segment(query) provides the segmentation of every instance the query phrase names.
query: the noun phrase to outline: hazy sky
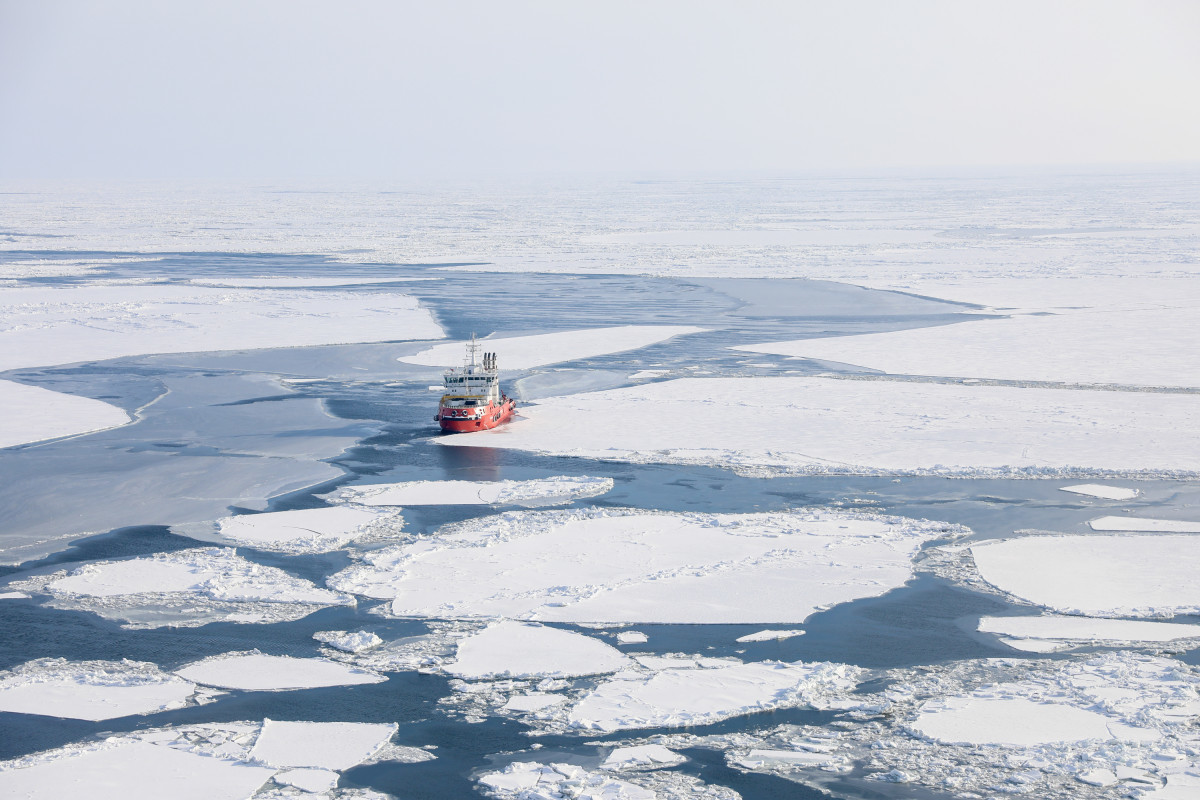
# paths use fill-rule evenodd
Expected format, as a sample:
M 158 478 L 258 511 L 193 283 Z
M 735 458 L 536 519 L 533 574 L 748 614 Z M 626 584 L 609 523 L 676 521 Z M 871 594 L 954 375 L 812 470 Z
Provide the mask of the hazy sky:
M 832 170 L 913 166 L 1200 161 L 1200 2 L 1051 2 L 845 2 L 652 2 L 304 2 L 276 0 L 227 2 L 0 0 L 0 178 L 375 178 L 559 171 Z

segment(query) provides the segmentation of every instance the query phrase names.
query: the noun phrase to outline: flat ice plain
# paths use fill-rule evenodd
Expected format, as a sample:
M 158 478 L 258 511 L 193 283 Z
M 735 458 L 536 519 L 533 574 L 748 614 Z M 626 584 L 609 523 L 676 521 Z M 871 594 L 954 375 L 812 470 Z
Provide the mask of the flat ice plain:
M 51 188 L 0 194 L 0 411 L 0 765 L 0 795 L 59 799 L 86 783 L 97 798 L 397 800 L 406 797 L 775 798 L 814 788 L 845 799 L 1029 796 L 1049 800 L 1192 797 L 1200 783 L 1200 598 L 1194 590 L 1200 440 L 1197 374 L 1200 223 L 1193 172 L 868 179 L 596 181 L 589 184 L 310 194 L 259 189 Z M 439 370 L 459 365 L 470 333 L 500 355 L 505 390 L 521 399 L 516 423 L 472 436 L 439 436 L 431 420 Z

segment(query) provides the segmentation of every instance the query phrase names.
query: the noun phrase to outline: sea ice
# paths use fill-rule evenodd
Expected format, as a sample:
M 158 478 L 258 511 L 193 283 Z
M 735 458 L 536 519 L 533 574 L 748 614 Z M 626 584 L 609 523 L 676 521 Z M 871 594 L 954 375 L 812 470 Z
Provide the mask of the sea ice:
M 571 677 L 614 672 L 630 664 L 629 660 L 612 646 L 593 638 L 573 632 L 545 626 L 502 620 L 460 641 L 455 661 L 445 667 L 447 672 L 458 677 L 472 679 L 506 677 Z
M 739 643 L 744 643 L 780 640 L 802 635 L 806 632 L 802 630 L 776 630 L 769 629 L 739 637 L 735 641 Z
M 479 341 L 482 350 L 497 353 L 498 364 L 505 370 L 522 370 L 559 362 L 580 360 L 613 353 L 643 348 L 678 336 L 700 332 L 706 329 L 689 326 L 628 326 L 565 331 L 527 336 L 486 338 Z M 405 363 L 436 367 L 457 367 L 463 363 L 464 342 L 447 342 L 409 356 L 403 356 L 397 359 Z
M 332 576 L 327 583 L 341 591 L 394 600 L 391 609 L 396 616 L 445 618 L 500 617 L 586 623 L 797 623 L 827 605 L 882 594 L 912 577 L 912 559 L 924 542 L 958 532 L 954 526 L 899 518 L 828 512 L 727 515 L 652 513 L 629 510 L 586 509 L 577 511 L 513 512 L 460 523 L 414 542 L 363 554 L 363 562 Z
M 949 325 L 861 335 L 820 338 L 738 346 L 737 350 L 846 363 L 897 374 L 1003 380 L 1200 388 L 1200 307 L 1107 313 L 1075 313 L 983 319 Z
M 9 325 L 0 335 L 0 370 L 110 359 L 134 355 L 442 338 L 444 332 L 414 297 L 390 292 L 333 292 L 329 291 L 228 289 L 158 284 L 154 285 L 85 285 L 68 287 L 0 289 L 0 311 Z
M 767 730 L 698 737 L 680 734 L 655 738 L 673 749 L 708 745 L 725 751 L 727 763 L 741 769 L 769 772 L 835 793 L 830 777 L 862 769 L 865 779 L 892 782 L 900 778 L 937 795 L 980 796 L 1012 792 L 1059 800 L 1116 796 L 1088 789 L 1085 779 L 1103 769 L 1128 782 L 1123 791 L 1154 784 L 1189 765 L 1182 753 L 1194 753 L 1199 740 L 1191 724 L 1200 709 L 1200 676 L 1195 669 L 1173 659 L 1122 652 L 1064 660 L 980 659 L 877 673 L 886 690 L 851 695 L 854 705 L 837 705 L 846 711 L 836 725 L 783 725 Z
M 827 700 L 845 695 L 853 688 L 862 672 L 857 667 L 828 663 L 751 662 L 710 668 L 660 670 L 648 677 L 628 678 L 615 677 L 602 683 L 570 709 L 565 718 L 568 728 L 608 732 L 627 729 L 702 725 L 749 713 L 787 707 L 822 707 Z
M 717 800 L 740 800 L 740 794 L 724 787 L 704 783 L 694 777 L 671 771 L 656 771 L 627 775 L 622 779 L 614 778 L 609 771 L 590 771 L 581 767 L 565 763 L 543 764 L 539 762 L 511 762 L 504 770 L 485 773 L 477 779 L 485 793 L 501 800 L 558 800 L 562 798 L 578 798 L 582 800 L 685 800 L 701 797 Z
M 49 593 L 48 606 L 91 611 L 107 618 L 124 620 L 127 627 L 198 626 L 221 620 L 243 622 L 274 622 L 300 618 L 322 607 L 355 604 L 354 597 L 323 589 L 274 567 L 263 566 L 238 557 L 232 548 L 198 548 L 124 560 L 85 563 L 65 577 L 60 573 L 21 582 L 22 589 Z
M 61 393 L 33 386 L 0 380 L 0 448 L 86 433 L 127 424 L 131 418 L 124 410 L 103 401 Z
M 1200 625 L 1192 624 L 1110 619 L 1075 616 L 1043 615 L 1027 616 L 982 617 L 977 628 L 983 632 L 998 634 L 1017 640 L 1009 643 L 1021 649 L 1026 649 L 1026 639 L 1031 649 L 1036 648 L 1038 641 L 1047 640 L 1056 643 L 1104 643 L 1168 642 L 1174 640 L 1200 638 Z
M 121 661 L 91 661 L 71 662 L 64 659 L 42 659 L 28 662 L 0 675 L 0 711 L 96 721 L 183 707 L 195 691 L 194 685 L 147 662 Z
M 318 793 L 326 791 L 335 787 L 339 779 L 339 775 L 335 771 L 319 768 L 298 768 L 279 771 L 273 778 L 276 783 L 298 788 L 308 793 Z
M 250 754 L 252 759 L 277 767 L 300 767 L 343 770 L 363 762 L 387 743 L 399 728 L 396 724 L 378 724 L 339 722 L 286 722 L 267 719 L 263 723 L 262 729 Z
M 1059 487 L 1061 491 L 1109 500 L 1129 500 L 1138 496 L 1138 490 L 1121 487 L 1093 484 L 1081 484 L 1078 485 Z
M 190 681 L 208 686 L 249 691 L 275 691 L 334 686 L 381 683 L 387 679 L 374 672 L 322 658 L 299 658 L 284 656 L 273 656 L 253 651 L 242 653 L 229 653 L 204 659 L 176 670 L 176 674 Z
M 495 430 L 436 440 L 444 446 L 515 448 L 558 455 L 647 463 L 691 463 L 723 466 L 760 473 L 764 469 L 797 473 L 1058 474 L 1075 471 L 1200 471 L 1200 395 L 1162 394 L 806 377 L 681 379 L 612 390 L 548 398 L 522 408 L 522 418 Z M 688 425 L 661 425 L 663 418 L 687 418 Z
M 123 739 L 114 744 L 81 751 L 68 751 L 60 757 L 34 761 L 29 767 L 10 764 L 0 765 L 0 795 L 27 800 L 56 800 L 84 796 L 91 800 L 242 800 L 249 797 L 275 773 L 274 769 L 222 758 L 201 755 L 141 741 Z
M 582 476 L 555 476 L 537 480 L 467 481 L 461 480 L 419 481 L 385 484 L 371 484 L 346 487 L 324 497 L 340 502 L 371 506 L 472 505 L 482 504 L 538 506 L 567 503 L 577 499 L 604 494 L 612 489 L 614 479 Z
M 314 639 L 340 651 L 350 653 L 359 653 L 381 645 L 383 640 L 377 635 L 371 632 L 361 631 L 354 633 L 339 631 L 319 631 L 313 634 Z
M 687 761 L 685 757 L 664 746 L 655 744 L 647 744 L 634 746 L 620 747 L 613 750 L 600 766 L 605 769 L 617 770 L 632 768 L 672 766 Z
M 1050 535 L 1028 536 L 975 544 L 970 550 L 980 575 L 991 585 L 1022 599 L 1063 613 L 1102 616 L 1163 617 L 1200 613 L 1200 584 L 1194 578 L 1200 568 L 1200 541 L 1192 535 Z
M 333 507 L 240 515 L 222 518 L 214 523 L 216 537 L 223 541 L 263 549 L 292 553 L 319 553 L 338 549 L 368 532 L 371 524 L 387 514 L 386 512 L 337 506 Z M 189 534 L 195 535 L 194 530 L 186 529 Z M 393 527 L 400 520 L 392 520 Z
M 641 632 L 633 631 L 622 631 L 617 634 L 617 639 L 618 643 L 623 645 L 644 643 L 648 641 L 647 635 Z
M 1200 522 L 1184 520 L 1154 519 L 1148 518 L 1106 516 L 1089 521 L 1089 525 L 1094 531 L 1111 532 L 1145 532 L 1168 533 L 1200 533 Z
M 964 744 L 1011 744 L 1028 746 L 1054 742 L 1068 742 L 1116 738 L 1109 726 L 1114 720 L 1104 715 L 1062 703 L 1036 702 L 1022 698 L 983 697 L 957 697 L 926 704 L 912 725 L 915 731 L 936 741 Z

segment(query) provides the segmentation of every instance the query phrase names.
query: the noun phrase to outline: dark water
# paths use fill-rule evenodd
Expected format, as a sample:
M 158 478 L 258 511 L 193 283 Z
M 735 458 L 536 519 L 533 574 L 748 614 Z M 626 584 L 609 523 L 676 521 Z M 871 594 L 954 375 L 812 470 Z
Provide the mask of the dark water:
M 1068 481 L 820 476 L 761 479 L 701 466 L 635 465 L 549 457 L 514 451 L 432 445 L 430 372 L 396 365 L 397 344 L 132 359 L 66 368 L 18 371 L 12 378 L 137 409 L 169 389 L 178 404 L 195 403 L 272 415 L 283 402 L 279 394 L 234 398 L 202 395 L 197 387 L 249 373 L 283 372 L 327 378 L 299 388 L 299 396 L 320 398 L 340 422 L 331 429 L 359 426 L 358 444 L 331 461 L 346 474 L 321 486 L 275 497 L 270 510 L 318 507 L 316 494 L 355 480 L 518 479 L 562 474 L 612 477 L 616 486 L 606 495 L 573 504 L 699 512 L 751 512 L 834 506 L 959 523 L 989 537 L 1029 527 L 1077 532 L 1097 513 L 1094 505 L 1057 490 Z M 555 366 L 596 372 L 696 366 L 720 376 L 828 371 L 831 367 L 730 350 L 731 345 L 761 341 L 961 322 L 961 307 L 917 298 L 808 281 L 774 281 L 768 297 L 754 282 L 688 281 L 628 277 L 496 276 L 436 273 L 423 265 L 390 267 L 420 279 L 402 286 L 433 310 L 451 337 L 646 323 L 699 325 L 708 331 L 641 350 Z M 502 764 L 537 741 L 545 747 L 520 757 L 596 763 L 600 749 L 571 736 L 530 737 L 523 724 L 498 718 L 474 725 L 440 711 L 435 702 L 451 693 L 445 677 L 400 671 L 381 684 L 284 692 L 229 692 L 206 706 L 95 723 L 0 712 L 0 759 L 19 756 L 101 734 L 176 724 L 255 719 L 399 722 L 399 743 L 436 746 L 434 762 L 362 766 L 345 772 L 342 785 L 368 787 L 404 798 L 477 798 L 473 774 Z M 650 638 L 638 651 L 789 660 L 828 660 L 881 669 L 1014 654 L 1006 646 L 972 632 L 978 616 L 1014 612 L 1004 601 L 923 574 L 902 588 L 817 613 L 804 624 L 805 636 L 741 645 L 734 640 L 764 625 L 638 625 Z M 315 656 L 314 631 L 368 628 L 388 640 L 423 633 L 425 624 L 370 615 L 371 602 L 320 611 L 296 622 L 267 625 L 212 624 L 198 628 L 129 631 L 89 613 L 47 609 L 30 600 L 0 600 L 0 669 L 38 658 L 145 660 L 169 669 L 209 655 L 256 648 L 269 654 Z M 216 460 L 235 456 L 168 430 L 152 405 L 139 422 L 104 435 L 0 452 L 0 476 L 28 478 L 43 494 L 20 499 L 49 526 L 56 521 L 55 495 L 70 491 L 62 464 L 101 481 L 97 494 L 123 506 L 127 524 L 0 574 L 63 569 L 85 561 L 131 557 L 195 546 L 196 542 L 139 519 L 137 497 L 119 496 L 122 484 L 103 485 L 104 477 L 135 471 L 147 450 L 169 448 Z M 825 794 L 770 775 L 745 775 L 726 766 L 719 752 L 692 749 L 682 771 L 739 791 L 746 799 L 870 797 L 883 787 L 845 783 L 846 794 Z M 177 254 L 137 269 L 149 276 L 260 274 L 269 270 L 319 275 L 333 268 L 318 258 Z M 318 583 L 348 564 L 346 555 L 282 556 L 241 548 L 240 555 Z M 691 730 L 699 734 L 757 730 L 788 722 L 823 724 L 837 715 L 793 710 L 751 715 Z M 491 508 L 459 506 L 405 509 L 406 530 L 419 533 L 492 512 Z M 1189 483 L 1143 481 L 1141 497 L 1123 506 L 1148 510 L 1168 502 L 1196 502 L 1198 489 Z M 362 377 L 328 377 L 357 364 Z

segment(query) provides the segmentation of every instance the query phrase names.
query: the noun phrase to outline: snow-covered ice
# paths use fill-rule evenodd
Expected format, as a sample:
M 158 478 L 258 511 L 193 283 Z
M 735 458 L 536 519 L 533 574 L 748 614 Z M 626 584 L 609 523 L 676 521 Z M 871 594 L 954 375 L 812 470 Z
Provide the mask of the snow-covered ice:
M 760 642 L 785 639 L 803 635 L 806 631 L 793 629 L 789 630 L 783 630 L 767 629 L 739 637 L 735 641 L 742 643 Z
M 393 600 L 392 614 L 407 617 L 504 617 L 546 621 L 608 623 L 797 623 L 827 605 L 883 594 L 912 577 L 912 559 L 924 542 L 958 532 L 953 526 L 899 518 L 831 512 L 708 515 L 589 509 L 576 511 L 514 512 L 464 522 L 413 542 L 363 554 L 363 562 L 332 576 L 327 583 L 340 591 Z
M 353 633 L 340 631 L 319 631 L 313 634 L 314 639 L 342 652 L 357 653 L 365 651 L 378 646 L 382 644 L 382 640 L 377 634 L 366 631 L 361 631 Z
M 846 363 L 896 374 L 1020 381 L 1038 381 L 1168 387 L 1200 388 L 1200 303 L 1193 307 L 1107 313 L 1071 313 L 974 320 L 951 325 L 880 333 L 736 346 L 737 350 Z
M 1137 517 L 1128 517 L 1106 516 L 1089 521 L 1089 525 L 1094 531 L 1109 532 L 1144 532 L 1167 533 L 1200 533 L 1200 521 L 1143 518 Z
M 686 726 L 709 724 L 738 715 L 786 707 L 822 707 L 829 699 L 842 697 L 854 687 L 861 673 L 859 668 L 840 664 L 818 663 L 753 662 L 711 668 L 660 670 L 648 677 L 628 678 L 615 677 L 602 683 L 571 708 L 565 717 L 569 728 L 608 732 L 627 729 Z
M 35 762 L 28 766 L 0 766 L 0 795 L 25 800 L 56 800 L 85 796 L 90 800 L 158 800 L 169 797 L 173 800 L 245 800 L 276 773 L 274 769 L 223 758 L 201 755 L 139 741 L 125 739 L 111 746 L 68 753 L 58 758 Z
M 1080 484 L 1069 486 L 1059 487 L 1061 491 L 1108 500 L 1129 500 L 1138 496 L 1139 490 L 1114 486 L 1095 484 Z
M 548 398 L 522 408 L 522 418 L 494 430 L 436 440 L 444 446 L 514 448 L 558 455 L 626 461 L 717 465 L 745 470 L 828 473 L 1053 474 L 1074 471 L 1200 471 L 1200 395 L 1120 392 L 801 377 L 681 379 L 619 389 Z M 688 425 L 662 425 L 663 418 L 688 419 Z
M 685 757 L 662 745 L 651 744 L 615 748 L 601 764 L 601 768 L 615 770 L 633 768 L 670 766 L 682 763 L 686 761 Z
M 646 643 L 648 639 L 647 635 L 641 632 L 635 631 L 622 631 L 617 633 L 617 642 L 622 645 Z
M 387 743 L 399 728 L 396 724 L 379 724 L 340 722 L 289 722 L 266 719 L 250 755 L 253 759 L 277 767 L 313 767 L 331 770 L 343 770 L 363 762 Z
M 239 515 L 222 518 L 214 523 L 216 537 L 230 543 L 290 553 L 318 553 L 338 549 L 368 532 L 371 524 L 387 514 L 376 510 L 334 506 L 334 507 Z M 188 534 L 196 535 L 189 529 Z
M 377 683 L 386 680 L 383 676 L 371 671 L 322 658 L 300 658 L 285 656 L 274 656 L 252 651 L 243 653 L 228 653 L 204 659 L 185 666 L 174 672 L 181 677 L 199 684 L 221 688 L 251 691 L 277 691 L 321 687 Z
M 684 800 L 701 797 L 717 800 L 740 800 L 739 794 L 727 788 L 702 782 L 691 776 L 671 771 L 656 771 L 626 775 L 616 779 L 609 770 L 593 771 L 575 765 L 563 763 L 544 764 L 536 761 L 519 761 L 508 764 L 504 769 L 482 774 L 478 779 L 481 789 L 490 796 L 504 800 L 557 800 L 561 798 L 578 798 L 582 800 Z
M 64 659 L 41 659 L 23 664 L 0 674 L 0 711 L 96 721 L 183 707 L 195 691 L 194 685 L 147 662 L 119 661 L 68 661 Z
M 615 672 L 631 662 L 613 647 L 597 639 L 573 632 L 546 626 L 501 620 L 459 642 L 455 661 L 445 668 L 450 674 L 469 679 L 507 677 L 570 677 Z
M 355 604 L 355 598 L 319 587 L 276 568 L 259 565 L 239 557 L 232 548 L 197 548 L 123 560 L 85 563 L 66 576 L 59 573 L 22 582 L 20 588 L 47 593 L 51 607 L 92 611 L 107 618 L 126 621 L 126 627 L 197 626 L 220 620 L 263 623 L 298 619 L 322 607 Z
M 68 287 L 0 289 L 0 313 L 8 324 L 0 333 L 0 370 L 108 359 L 145 354 L 306 346 L 344 343 L 443 338 L 442 329 L 414 297 L 390 292 L 340 292 L 305 290 L 261 290 L 172 285 L 85 285 Z
M 1056 615 L 1020 616 L 981 617 L 978 627 L 980 631 L 1009 637 L 1005 642 L 1019 649 L 1038 650 L 1038 642 L 1049 641 L 1056 644 L 1075 643 L 1121 643 L 1162 642 L 1200 638 L 1200 625 L 1194 624 L 1157 622 L 1140 620 L 1126 620 Z
M 333 771 L 321 768 L 294 768 L 280 771 L 273 776 L 274 783 L 295 787 L 309 793 L 319 793 L 336 787 L 340 775 Z
M 480 504 L 535 506 L 554 505 L 606 493 L 613 488 L 613 479 L 582 476 L 555 476 L 541 479 L 488 481 L 446 480 L 442 481 L 427 480 L 385 484 L 371 484 L 346 487 L 325 496 L 333 501 L 371 506 L 471 505 Z
M 0 380 L 0 447 L 8 447 L 49 439 L 86 433 L 127 424 L 131 418 L 124 410 L 105 402 L 12 382 Z
M 990 584 L 1021 599 L 1062 613 L 1114 617 L 1169 617 L 1175 614 L 1200 614 L 1200 583 L 1194 579 L 1200 567 L 1200 538 L 1186 535 L 1122 535 L 1109 536 L 1092 534 L 1028 536 L 975 544 L 970 549 L 980 575 Z
M 1001 744 L 1034 745 L 1055 742 L 1069 742 L 1116 738 L 1108 725 L 1117 721 L 1102 714 L 1061 703 L 1036 702 L 1022 698 L 984 697 L 957 697 L 927 704 L 912 725 L 915 731 L 938 741 L 967 744 Z
M 608 328 L 594 328 L 524 336 L 487 338 L 479 340 L 480 349 L 496 353 L 499 366 L 506 370 L 522 370 L 559 362 L 572 361 L 647 347 L 677 336 L 700 332 L 706 329 L 690 326 L 643 326 L 630 325 Z M 464 342 L 447 342 L 408 356 L 398 358 L 405 363 L 437 367 L 457 367 L 463 363 Z

